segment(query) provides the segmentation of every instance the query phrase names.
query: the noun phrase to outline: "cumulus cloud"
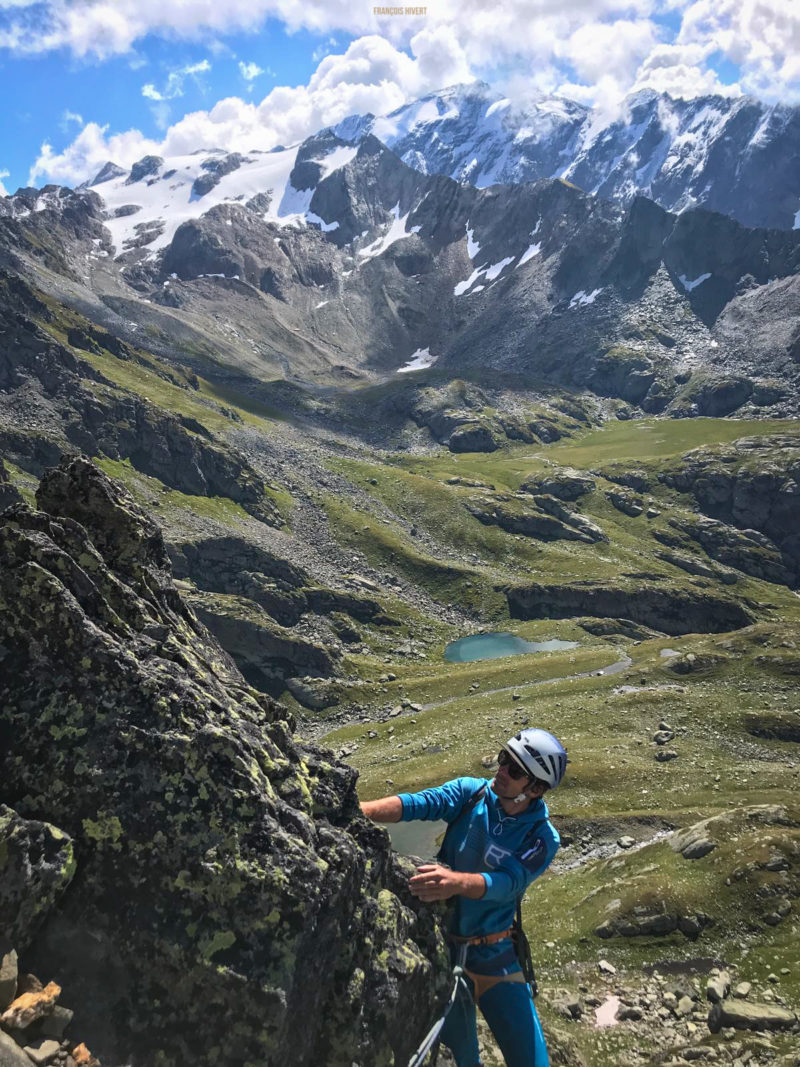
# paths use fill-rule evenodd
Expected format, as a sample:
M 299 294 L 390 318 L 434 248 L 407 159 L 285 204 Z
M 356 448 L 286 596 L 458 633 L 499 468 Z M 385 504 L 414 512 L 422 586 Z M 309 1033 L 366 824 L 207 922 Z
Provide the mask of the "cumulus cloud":
M 10 172 L 7 170 L 0 170 L 0 196 L 7 196 L 8 194 L 3 182 L 3 179 L 9 176 Z
M 741 95 L 741 88 L 736 83 L 728 85 L 721 83 L 716 72 L 704 65 L 711 52 L 710 46 L 665 44 L 657 47 L 648 55 L 637 71 L 632 88 L 636 90 L 645 88 L 688 99 L 701 95 L 714 94 L 732 96 Z
M 795 0 L 695 0 L 684 12 L 676 43 L 680 45 L 695 45 L 721 54 L 740 68 L 740 83 L 743 90 L 768 100 L 800 100 L 800 11 Z
M 159 142 L 146 138 L 136 129 L 108 136 L 108 126 L 101 126 L 95 123 L 88 123 L 69 146 L 61 153 L 56 153 L 48 142 L 43 143 L 39 156 L 28 177 L 28 184 L 35 185 L 44 180 L 55 181 L 70 185 L 76 185 L 92 177 L 106 161 L 113 160 L 124 166 L 129 166 L 145 154 L 158 154 Z
M 288 0 L 186 0 L 179 5 L 153 0 L 43 0 L 35 9 L 46 14 L 33 35 L 34 18 L 6 19 L 6 43 L 20 51 L 67 47 L 76 55 L 124 53 L 146 33 L 206 40 L 208 47 L 228 32 L 259 29 L 266 17 L 278 18 L 288 30 L 310 29 L 323 40 L 316 69 L 306 85 L 276 87 L 259 103 L 233 96 L 170 124 L 169 103 L 182 95 L 184 78 L 201 74 L 201 65 L 172 72 L 161 86 L 151 79 L 143 89 L 164 135 L 160 142 L 148 141 L 137 129 L 120 134 L 90 123 L 63 152 L 45 144 L 31 172 L 34 177 L 67 182 L 84 180 L 109 158 L 128 166 L 148 150 L 168 155 L 210 146 L 243 151 L 293 143 L 353 113 L 384 114 L 429 91 L 489 74 L 519 103 L 535 93 L 558 93 L 595 108 L 598 122 L 621 110 L 630 91 L 647 87 L 685 98 L 711 92 L 800 95 L 800 7 L 795 0 L 569 0 L 507 0 L 494 8 L 481 0 L 438 0 L 423 18 L 374 18 L 371 5 L 353 5 L 341 0 L 310 0 L 302 6 Z M 721 55 L 741 69 L 738 84 L 722 85 L 712 65 Z M 239 71 L 251 90 L 261 70 L 255 63 L 239 61 Z M 330 52 L 339 30 L 357 36 L 344 51 Z M 681 24 L 677 32 L 661 16 L 669 9 Z

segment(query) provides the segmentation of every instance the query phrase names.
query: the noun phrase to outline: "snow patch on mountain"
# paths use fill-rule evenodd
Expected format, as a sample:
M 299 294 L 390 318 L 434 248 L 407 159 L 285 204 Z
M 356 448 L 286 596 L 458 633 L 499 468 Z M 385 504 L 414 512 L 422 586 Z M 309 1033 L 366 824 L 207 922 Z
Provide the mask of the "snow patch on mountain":
M 358 251 L 358 255 L 367 260 L 379 255 L 396 242 L 420 231 L 421 226 L 415 226 L 408 230 L 407 223 L 410 212 L 400 217 L 400 207 L 399 200 L 391 210 L 394 219 L 388 231 L 365 248 Z
M 704 273 L 694 279 L 690 280 L 684 275 L 680 275 L 679 279 L 685 290 L 689 292 L 696 288 L 712 276 L 711 273 Z
M 579 291 L 571 298 L 569 306 L 571 308 L 578 306 L 585 306 L 594 303 L 596 299 L 602 292 L 603 287 L 592 290 L 589 294 L 584 290 Z
M 535 256 L 538 255 L 541 249 L 541 243 L 540 242 L 529 245 L 528 247 L 523 253 L 520 258 L 517 267 L 521 266 Z
M 485 272 L 485 266 L 480 268 L 476 268 L 469 277 L 469 278 L 464 281 L 457 283 L 454 289 L 454 296 L 460 296 L 467 292 L 473 285 Z
M 514 261 L 515 256 L 510 257 L 506 257 L 486 269 L 485 274 L 487 279 L 492 280 L 496 279 L 508 264 Z
M 467 248 L 467 252 L 470 259 L 473 260 L 480 250 L 480 244 L 474 240 L 474 230 L 469 228 L 469 224 L 468 222 L 466 231 L 468 244 Z
M 319 226 L 322 232 L 331 232 L 339 228 L 339 221 L 335 220 L 329 223 L 325 222 L 321 217 L 310 211 L 307 211 L 305 215 L 307 222 L 309 222 Z
M 429 346 L 425 348 L 416 350 L 413 354 L 410 361 L 398 368 L 397 373 L 409 373 L 418 370 L 425 369 L 433 365 L 436 358 L 430 354 Z

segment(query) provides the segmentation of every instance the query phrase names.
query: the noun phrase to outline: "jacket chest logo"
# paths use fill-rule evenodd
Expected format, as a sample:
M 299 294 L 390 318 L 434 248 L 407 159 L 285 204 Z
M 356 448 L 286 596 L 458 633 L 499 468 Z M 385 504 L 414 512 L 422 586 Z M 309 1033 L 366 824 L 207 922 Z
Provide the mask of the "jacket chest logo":
M 502 847 L 492 842 L 487 847 L 484 854 L 484 860 L 488 867 L 497 867 L 507 858 L 511 855 L 511 850 Z

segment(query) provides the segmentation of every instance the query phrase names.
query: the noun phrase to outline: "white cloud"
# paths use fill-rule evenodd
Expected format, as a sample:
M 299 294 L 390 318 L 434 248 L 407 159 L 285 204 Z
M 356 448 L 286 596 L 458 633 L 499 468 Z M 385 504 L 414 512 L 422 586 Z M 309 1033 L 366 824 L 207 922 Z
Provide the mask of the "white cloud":
M 620 84 L 628 86 L 641 63 L 658 42 L 657 27 L 649 20 L 630 20 L 620 19 L 612 23 L 586 22 L 571 35 L 564 48 L 564 54 L 581 80 L 591 85 L 610 75 Z
M 10 175 L 10 172 L 7 170 L 0 170 L 0 196 L 5 196 L 9 195 L 4 185 L 2 180 Z
M 312 62 L 319 63 L 321 59 L 330 54 L 339 46 L 336 37 L 330 36 L 324 43 L 320 45 L 313 51 L 311 56 Z
M 708 46 L 663 44 L 654 49 L 643 62 L 636 74 L 632 89 L 649 88 L 675 97 L 692 98 L 699 95 L 714 94 L 733 96 L 742 94 L 738 84 L 726 85 L 720 82 L 716 72 L 703 66 L 711 51 Z
M 124 166 L 128 166 L 146 154 L 158 154 L 160 146 L 157 142 L 146 138 L 136 129 L 108 136 L 108 127 L 89 122 L 73 142 L 61 153 L 56 153 L 47 141 L 42 146 L 40 154 L 29 175 L 28 184 L 34 185 L 43 180 L 50 180 L 74 186 L 92 177 L 106 161 L 113 160 Z
M 247 81 L 250 82 L 266 72 L 254 62 L 246 62 L 240 61 L 238 65 L 241 76 Z
M 426 92 L 482 75 L 504 75 L 506 91 L 517 101 L 536 93 L 556 92 L 597 108 L 597 119 L 608 118 L 632 90 L 647 87 L 687 98 L 710 91 L 800 98 L 800 5 L 794 0 L 568 0 L 507 0 L 491 7 L 482 0 L 438 0 L 426 18 L 373 18 L 371 6 L 352 5 L 343 0 L 310 0 L 301 6 L 289 0 L 186 0 L 178 5 L 152 0 L 42 0 L 47 19 L 32 36 L 32 19 L 9 20 L 6 35 L 18 52 L 68 47 L 77 55 L 125 52 L 146 33 L 205 40 L 209 49 L 227 32 L 258 29 L 267 16 L 279 19 L 289 31 L 305 28 L 323 37 L 318 66 L 306 85 L 276 87 L 259 103 L 231 96 L 209 109 L 187 114 L 171 125 L 169 102 L 181 97 L 185 79 L 209 69 L 208 61 L 172 72 L 161 86 L 152 78 L 143 89 L 164 136 L 159 144 L 134 129 L 120 135 L 90 123 L 62 153 L 45 144 L 31 174 L 56 181 L 82 181 L 109 158 L 128 166 L 148 150 L 164 155 L 210 146 L 244 151 L 292 143 L 353 113 L 384 114 Z M 710 64 L 720 54 L 742 69 L 738 85 L 723 86 Z M 325 54 L 339 31 L 360 35 L 342 52 Z M 252 86 L 260 71 L 256 63 L 239 61 L 240 73 Z M 657 17 L 670 9 L 682 22 L 678 34 Z
M 157 102 L 161 102 L 174 99 L 183 95 L 185 78 L 189 76 L 196 76 L 211 70 L 211 64 L 207 59 L 194 63 L 170 72 L 163 91 L 157 90 L 154 84 L 150 83 L 144 85 L 141 90 L 144 97 Z
M 740 68 L 740 83 L 743 90 L 768 100 L 800 101 L 800 8 L 795 0 L 697 0 L 686 8 L 676 43 L 680 45 L 696 45 L 713 52 L 717 51 Z

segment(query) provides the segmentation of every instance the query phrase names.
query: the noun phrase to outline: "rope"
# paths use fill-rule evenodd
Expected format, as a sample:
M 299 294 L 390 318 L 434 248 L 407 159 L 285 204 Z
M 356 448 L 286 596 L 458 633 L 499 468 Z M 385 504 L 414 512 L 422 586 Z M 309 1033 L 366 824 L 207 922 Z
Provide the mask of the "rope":
M 468 991 L 463 969 L 466 958 L 467 945 L 459 946 L 457 960 L 453 968 L 454 983 L 450 998 L 441 1017 L 436 1021 L 422 1042 L 409 1061 L 408 1067 L 421 1067 L 429 1053 L 436 1043 L 447 1017 L 455 1002 L 461 985 Z

